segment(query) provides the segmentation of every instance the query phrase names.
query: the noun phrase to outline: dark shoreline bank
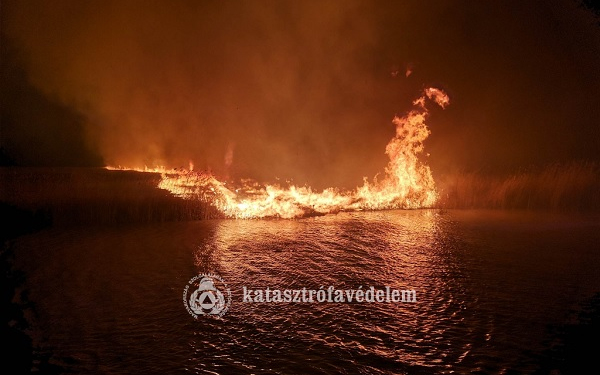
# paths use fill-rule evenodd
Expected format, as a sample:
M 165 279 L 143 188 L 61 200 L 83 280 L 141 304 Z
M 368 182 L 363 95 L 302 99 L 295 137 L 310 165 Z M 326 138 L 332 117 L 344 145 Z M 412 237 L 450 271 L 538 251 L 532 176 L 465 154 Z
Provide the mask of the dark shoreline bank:
M 3 185 L 0 191 L 0 203 L 10 210 L 15 209 L 26 212 L 41 221 L 49 223 L 54 227 L 64 227 L 92 225 L 106 225 L 110 226 L 129 224 L 198 220 L 222 217 L 213 206 L 205 203 L 177 198 L 166 191 L 156 187 L 160 179 L 160 174 L 129 171 L 113 171 L 101 168 L 0 168 L 0 179 Z
M 14 255 L 11 245 L 12 240 L 24 235 L 34 233 L 49 227 L 50 223 L 43 212 L 30 212 L 0 203 L 0 217 L 5 225 L 0 236 L 0 241 L 3 245 L 0 249 L 0 269 L 4 277 L 2 285 L 2 299 L 0 309 L 2 316 L 2 326 L 0 334 L 6 341 L 7 352 L 3 353 L 6 357 L 4 363 L 5 369 L 10 369 L 13 374 L 30 373 L 33 367 L 34 351 L 32 339 L 25 333 L 30 327 L 24 315 L 24 309 L 31 307 L 25 294 L 17 295 L 19 287 L 23 286 L 25 275 L 20 271 L 15 269 L 12 265 Z

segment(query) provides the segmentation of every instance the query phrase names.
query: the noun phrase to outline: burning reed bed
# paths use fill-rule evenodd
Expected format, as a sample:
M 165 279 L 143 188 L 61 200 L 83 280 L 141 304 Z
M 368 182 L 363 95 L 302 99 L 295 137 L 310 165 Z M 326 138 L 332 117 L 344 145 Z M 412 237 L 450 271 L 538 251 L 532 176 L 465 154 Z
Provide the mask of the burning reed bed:
M 465 208 L 518 209 L 543 210 L 573 212 L 600 212 L 600 167 L 597 163 L 579 162 L 564 164 L 554 164 L 541 168 L 517 173 L 506 176 L 492 176 L 481 173 L 462 173 L 444 176 L 438 179 L 438 187 L 440 192 L 439 207 L 446 208 Z
M 53 169 L 47 168 L 0 168 L 0 203 L 4 211 L 18 216 L 27 217 L 35 221 L 60 226 L 87 224 L 96 224 L 105 225 L 206 219 L 220 217 L 219 213 L 207 203 L 176 198 L 166 191 L 156 188 L 160 178 L 159 174 L 128 171 L 109 171 L 104 169 L 66 168 Z
M 59 226 L 86 225 L 90 224 L 111 225 L 208 219 L 224 217 L 215 207 L 201 200 L 179 198 L 156 187 L 161 178 L 161 174 L 117 170 L 74 168 L 0 168 L 0 210 L 6 221 L 17 229 L 29 226 L 42 227 L 50 225 Z M 539 169 L 517 173 L 507 176 L 487 175 L 483 173 L 464 173 L 442 176 L 437 181 L 440 197 L 436 206 L 440 208 L 457 209 L 483 208 L 492 209 L 521 209 L 584 212 L 600 212 L 600 164 L 579 162 L 566 164 L 555 164 Z

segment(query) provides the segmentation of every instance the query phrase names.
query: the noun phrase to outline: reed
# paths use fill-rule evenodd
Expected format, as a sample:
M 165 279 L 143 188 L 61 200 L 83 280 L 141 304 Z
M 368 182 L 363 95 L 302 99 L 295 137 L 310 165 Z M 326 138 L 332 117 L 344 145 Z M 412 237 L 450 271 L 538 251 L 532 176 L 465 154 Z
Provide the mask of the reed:
M 600 212 L 600 168 L 598 164 L 589 162 L 572 162 L 564 164 L 554 164 L 539 168 L 503 176 L 491 175 L 478 172 L 467 172 L 441 176 L 438 180 L 438 188 L 440 195 L 438 206 L 444 208 L 467 208 L 514 209 L 549 210 L 554 211 L 576 211 L 580 212 L 591 211 Z
M 214 207 L 204 202 L 185 200 L 174 197 L 166 191 L 156 188 L 160 178 L 159 174 L 128 171 L 110 171 L 103 169 L 69 168 L 52 169 L 24 168 L 0 168 L 0 202 L 5 206 L 33 213 L 37 217 L 57 226 L 88 224 L 114 225 L 128 223 L 145 223 L 169 221 L 196 220 L 221 217 Z
M 131 171 L 111 171 L 103 169 L 69 168 L 0 168 L 0 209 L 8 221 L 21 217 L 37 226 L 42 225 L 65 226 L 97 224 L 102 225 L 119 225 L 129 223 L 145 223 L 210 219 L 224 217 L 215 207 L 201 200 L 187 200 L 175 197 L 168 192 L 156 187 L 161 177 L 156 173 L 146 173 Z M 440 197 L 435 207 L 453 209 L 517 209 L 588 212 L 600 212 L 600 167 L 597 163 L 575 162 L 564 164 L 557 164 L 503 176 L 491 175 L 479 172 L 465 172 L 437 177 L 437 184 Z

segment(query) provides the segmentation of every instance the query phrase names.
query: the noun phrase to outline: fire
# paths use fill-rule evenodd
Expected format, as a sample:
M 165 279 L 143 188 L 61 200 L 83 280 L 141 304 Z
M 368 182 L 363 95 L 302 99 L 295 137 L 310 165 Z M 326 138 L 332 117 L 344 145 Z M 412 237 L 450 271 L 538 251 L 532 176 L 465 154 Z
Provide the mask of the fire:
M 161 173 L 162 178 L 157 187 L 167 190 L 178 197 L 211 203 L 227 217 L 245 219 L 254 218 L 275 217 L 288 219 L 317 214 L 325 214 L 343 211 L 398 209 L 410 209 L 431 207 L 436 201 L 438 196 L 430 168 L 419 160 L 419 155 L 424 151 L 423 143 L 430 133 L 425 121 L 428 116 L 426 106 L 427 98 L 444 108 L 449 104 L 449 98 L 441 89 L 429 88 L 424 91 L 423 95 L 413 102 L 415 108 L 403 117 L 395 116 L 392 122 L 396 125 L 396 134 L 387 145 L 385 151 L 390 159 L 382 179 L 375 177 L 371 183 L 365 176 L 363 185 L 351 191 L 340 191 L 334 188 L 329 188 L 319 192 L 314 191 L 309 187 L 269 185 L 261 185 L 253 181 L 243 181 L 240 186 L 228 187 L 227 183 L 219 181 L 213 174 L 193 171 L 191 162 L 189 170 L 170 170 L 163 167 L 154 168 L 134 169 L 139 171 Z

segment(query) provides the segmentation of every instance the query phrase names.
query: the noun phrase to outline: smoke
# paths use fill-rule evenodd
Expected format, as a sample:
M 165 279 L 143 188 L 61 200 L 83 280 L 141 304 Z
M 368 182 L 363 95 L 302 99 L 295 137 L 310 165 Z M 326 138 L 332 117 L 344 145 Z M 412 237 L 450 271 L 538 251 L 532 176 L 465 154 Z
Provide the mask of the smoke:
M 354 187 L 386 165 L 385 144 L 394 135 L 393 116 L 409 108 L 412 98 L 427 85 L 441 86 L 449 92 L 454 104 L 447 112 L 431 114 L 432 135 L 426 146 L 433 172 L 456 168 L 506 168 L 558 159 L 598 157 L 599 146 L 597 94 L 600 90 L 600 38 L 597 17 L 573 2 L 505 2 L 501 4 L 454 1 L 436 2 L 435 6 L 419 2 L 321 1 L 282 2 L 278 1 L 151 1 L 8 1 L 2 8 L 3 31 L 23 53 L 28 81 L 48 97 L 83 114 L 88 142 L 98 148 L 107 164 L 136 167 L 161 165 L 178 168 L 193 161 L 196 169 L 208 169 L 230 178 L 251 177 L 265 182 L 276 177 L 319 187 L 332 185 Z

